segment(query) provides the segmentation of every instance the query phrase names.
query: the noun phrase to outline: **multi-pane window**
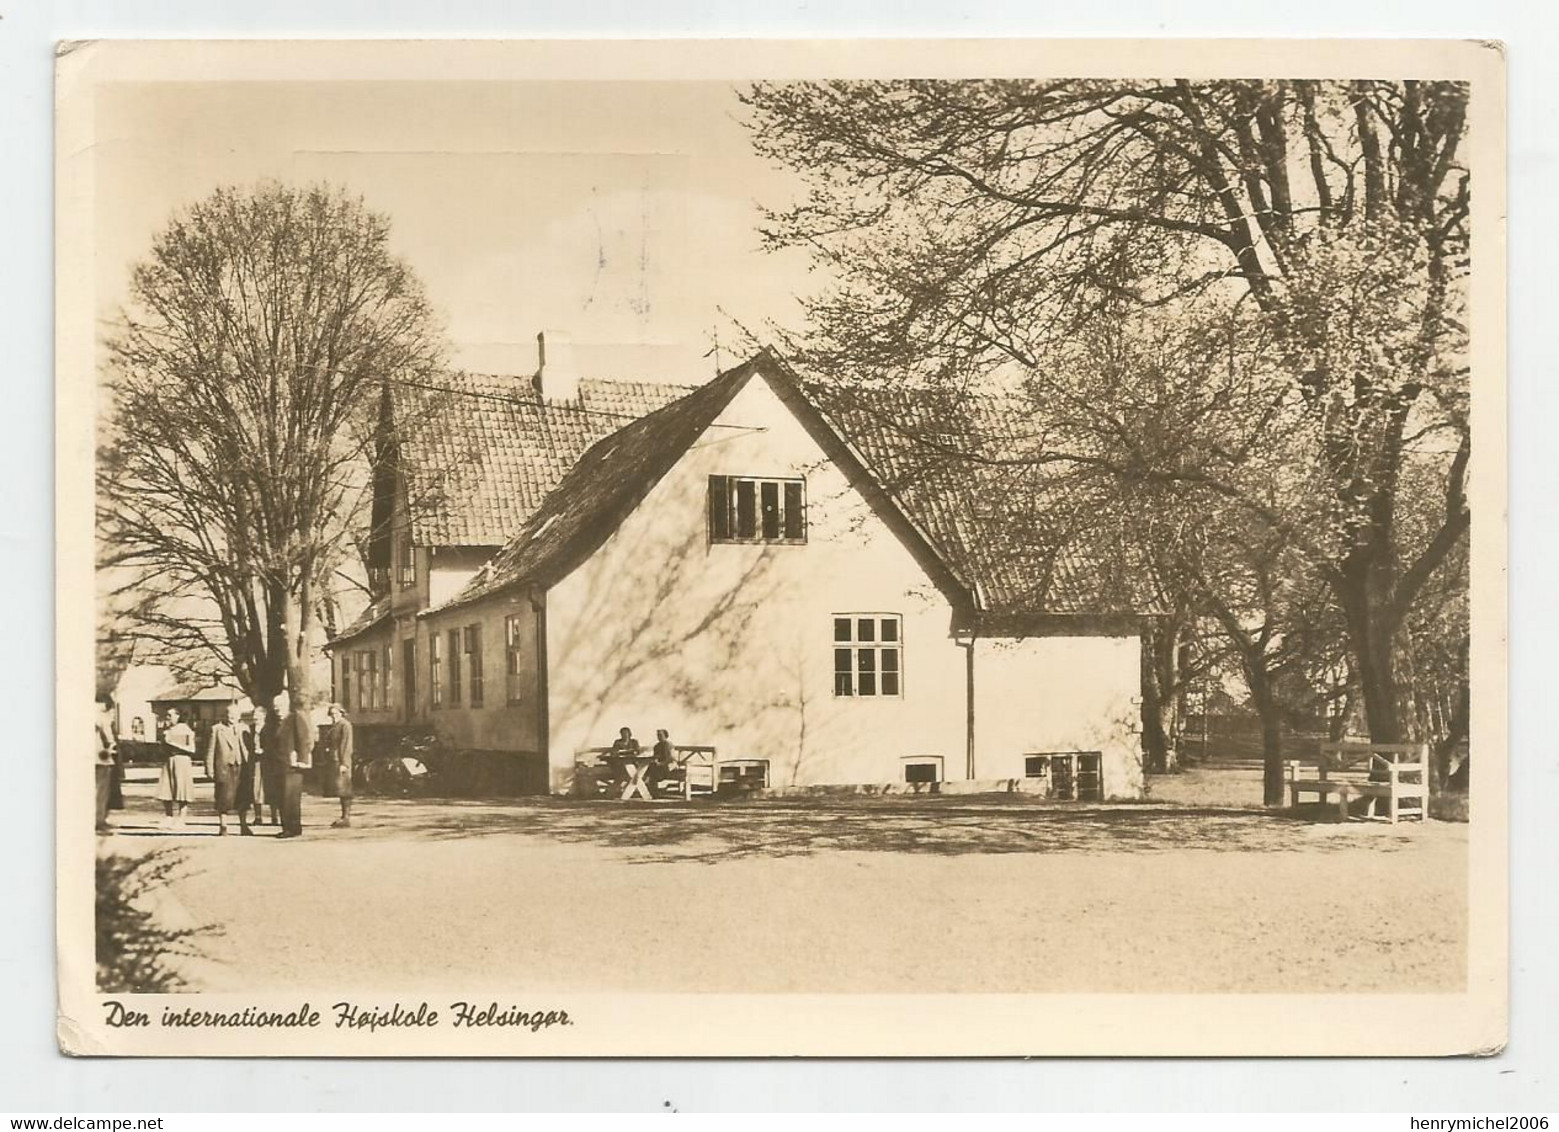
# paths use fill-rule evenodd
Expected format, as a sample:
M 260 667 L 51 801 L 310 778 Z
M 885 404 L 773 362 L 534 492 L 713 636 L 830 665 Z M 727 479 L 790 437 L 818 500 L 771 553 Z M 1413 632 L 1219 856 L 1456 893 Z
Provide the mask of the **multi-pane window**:
M 481 644 L 481 625 L 471 625 L 466 628 L 464 637 L 467 660 L 469 687 L 469 706 L 476 708 L 482 707 L 484 698 L 483 670 L 483 658 Z
M 448 703 L 452 706 L 458 706 L 461 701 L 461 630 L 452 628 L 448 633 L 449 697 Z
M 384 710 L 388 711 L 392 709 L 393 667 L 393 644 L 385 644 L 382 649 L 381 694 L 380 701 Z
M 368 710 L 379 710 L 379 689 L 377 653 L 371 650 L 364 653 L 366 664 L 366 682 L 368 693 Z
M 402 656 L 404 687 L 404 709 L 408 719 L 419 710 L 417 694 L 417 677 L 416 672 L 417 662 L 416 643 L 415 639 L 407 639 L 402 642 Z
M 350 708 L 352 704 L 351 696 L 353 655 L 349 653 L 341 655 L 340 692 L 340 703 L 344 706 Z
M 871 614 L 838 614 L 833 620 L 834 690 L 836 696 L 900 696 L 902 687 L 902 655 L 901 622 L 897 615 Z
M 506 680 L 507 703 L 514 704 L 522 702 L 524 693 L 523 680 L 524 666 L 522 656 L 524 637 L 524 629 L 521 614 L 507 616 L 505 626 Z
M 397 570 L 398 582 L 401 587 L 409 587 L 415 583 L 414 547 L 409 537 L 403 537 L 398 546 L 398 557 Z
M 804 542 L 806 533 L 804 480 L 798 479 L 781 479 L 715 475 L 709 477 L 709 527 L 711 540 L 717 542 Z
M 368 693 L 366 685 L 366 654 L 358 650 L 354 655 L 356 674 L 357 696 L 357 709 L 361 711 L 366 709 L 368 701 Z
M 429 634 L 429 687 L 430 705 L 433 709 L 443 707 L 444 693 L 442 666 L 442 639 L 436 631 Z
M 1025 777 L 1047 780 L 1047 796 L 1058 800 L 1097 801 L 1102 799 L 1102 754 L 1098 752 L 1052 752 L 1025 755 Z

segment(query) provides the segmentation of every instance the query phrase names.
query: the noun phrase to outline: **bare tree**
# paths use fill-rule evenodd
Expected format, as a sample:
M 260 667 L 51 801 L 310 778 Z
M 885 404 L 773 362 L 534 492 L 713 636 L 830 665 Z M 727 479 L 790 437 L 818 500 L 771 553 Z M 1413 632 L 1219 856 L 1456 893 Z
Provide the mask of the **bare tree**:
M 102 567 L 112 579 L 134 634 L 186 659 L 206 653 L 215 669 L 229 671 L 256 702 L 271 705 L 284 690 L 306 704 L 320 609 L 347 554 L 373 478 L 375 428 L 388 383 L 404 383 L 415 394 L 439 370 L 440 340 L 427 300 L 411 270 L 389 250 L 389 221 L 343 191 L 265 183 L 251 190 L 223 188 L 175 216 L 131 275 L 129 304 L 110 344 L 109 401 L 99 436 L 98 493 Z
M 744 95 L 758 152 L 799 172 L 807 191 L 798 205 L 771 213 L 770 244 L 808 246 L 839 282 L 811 306 L 812 341 L 798 343 L 800 360 L 815 370 L 888 381 L 908 376 L 956 386 L 1008 369 L 1039 378 L 1035 427 L 1088 399 L 1120 409 L 1113 448 L 1066 449 L 1065 429 L 1055 429 L 1046 459 L 1075 458 L 1134 482 L 1184 482 L 1226 500 L 1297 547 L 1336 598 L 1373 738 L 1402 739 L 1396 641 L 1425 583 L 1463 540 L 1471 520 L 1464 484 L 1470 450 L 1463 313 L 1469 183 L 1457 154 L 1465 131 L 1466 85 L 1445 82 L 1179 81 L 1033 81 L 759 84 Z M 1193 450 L 1159 433 L 1149 449 L 1132 439 L 1132 396 L 1106 379 L 1058 390 L 1042 387 L 1073 338 L 1100 319 L 1176 312 L 1189 299 L 1211 335 L 1259 336 L 1269 360 L 1235 414 L 1216 403 L 1223 367 L 1177 393 L 1249 440 Z M 1398 537 L 1401 470 L 1427 444 L 1454 451 L 1439 488 L 1439 519 L 1413 546 Z M 1299 512 L 1286 511 L 1264 495 L 1272 452 L 1315 490 L 1293 493 Z

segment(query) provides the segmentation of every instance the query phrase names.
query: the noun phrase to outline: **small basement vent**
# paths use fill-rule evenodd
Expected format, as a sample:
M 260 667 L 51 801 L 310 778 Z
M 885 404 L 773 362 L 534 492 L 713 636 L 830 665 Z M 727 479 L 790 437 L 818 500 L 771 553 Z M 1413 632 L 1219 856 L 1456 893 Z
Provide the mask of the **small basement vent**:
M 917 786 L 929 786 L 934 787 L 943 780 L 943 756 L 913 756 L 903 759 L 903 779 L 905 783 Z
M 1048 781 L 1047 796 L 1055 800 L 1074 801 L 1099 801 L 1103 800 L 1102 779 L 1102 752 L 1045 752 L 1025 755 L 1025 777 Z

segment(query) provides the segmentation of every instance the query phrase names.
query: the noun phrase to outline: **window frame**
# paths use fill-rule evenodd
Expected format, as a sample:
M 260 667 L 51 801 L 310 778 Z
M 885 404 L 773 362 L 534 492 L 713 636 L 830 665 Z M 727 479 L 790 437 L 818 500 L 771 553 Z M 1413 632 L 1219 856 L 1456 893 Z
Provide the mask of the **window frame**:
M 792 476 L 712 475 L 708 479 L 708 494 L 705 507 L 707 532 L 711 545 L 806 545 L 808 538 L 808 503 L 805 478 Z M 743 500 L 742 485 L 750 485 L 751 536 L 738 533 L 742 524 Z M 765 488 L 772 488 L 774 493 L 773 516 L 776 533 L 772 538 L 764 534 L 767 512 L 764 501 Z M 790 534 L 789 517 L 797 515 L 796 524 L 799 533 Z M 793 500 L 790 488 L 794 488 L 797 498 Z
M 520 661 L 523 651 L 521 644 L 523 635 L 522 622 L 523 614 L 516 613 L 507 615 L 505 621 L 505 652 L 506 704 L 517 705 L 524 702 L 521 665 Z
M 441 710 L 444 706 L 444 678 L 442 656 L 442 636 L 437 630 L 429 632 L 429 696 L 430 710 Z
M 420 712 L 417 669 L 418 665 L 417 644 L 415 636 L 402 638 L 400 645 L 402 652 L 402 675 L 404 694 L 404 714 L 409 719 Z
M 836 612 L 830 618 L 834 699 L 901 700 L 905 699 L 905 679 L 903 618 L 901 614 L 880 612 Z M 849 636 L 843 639 L 838 636 L 841 621 L 849 622 Z M 882 690 L 889 674 L 896 686 L 893 692 Z M 873 690 L 863 692 L 860 687 L 868 676 Z M 862 625 L 869 622 L 871 626 L 870 636 L 862 635 Z M 848 666 L 841 667 L 841 654 L 848 654 Z M 892 625 L 892 638 L 883 630 Z M 891 658 L 891 664 L 885 663 L 885 658 Z
M 460 707 L 462 702 L 461 693 L 461 680 L 462 676 L 460 660 L 462 640 L 462 631 L 458 627 L 447 630 L 449 650 L 448 663 L 449 693 L 447 701 L 449 707 Z
M 480 708 L 484 707 L 484 668 L 483 661 L 481 623 L 474 623 L 464 628 L 463 640 L 467 662 L 466 666 L 468 690 L 467 701 L 469 708 Z
M 1077 750 L 1024 752 L 1024 778 L 1029 779 L 1044 779 L 1046 784 L 1045 796 L 1053 800 L 1071 802 L 1101 802 L 1105 800 L 1103 757 L 1103 751 Z M 1084 776 L 1083 763 L 1085 759 L 1092 760 L 1095 768 L 1088 774 L 1095 779 L 1089 791 L 1090 796 L 1085 797 L 1083 783 Z M 1064 777 L 1055 774 L 1057 760 L 1063 760 L 1067 768 Z M 1057 782 L 1064 779 L 1064 793 L 1058 793 Z M 1043 770 L 1037 774 L 1034 769 L 1037 763 L 1042 764 Z
M 403 589 L 412 588 L 416 582 L 415 547 L 408 536 L 403 536 L 398 546 L 399 554 L 395 568 L 396 580 L 398 588 Z

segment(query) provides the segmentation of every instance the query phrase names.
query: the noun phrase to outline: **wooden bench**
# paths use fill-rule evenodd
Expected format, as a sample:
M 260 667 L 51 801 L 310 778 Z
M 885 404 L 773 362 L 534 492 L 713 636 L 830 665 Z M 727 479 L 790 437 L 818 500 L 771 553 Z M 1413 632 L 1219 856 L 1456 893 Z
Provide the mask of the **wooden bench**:
M 716 789 L 721 792 L 738 792 L 765 789 L 770 785 L 770 764 L 768 759 L 733 759 L 716 762 Z
M 718 773 L 715 759 L 716 749 L 709 746 L 675 747 L 682 776 L 683 798 L 689 800 L 696 796 L 712 796 L 718 791 Z
M 1366 742 L 1321 743 L 1315 764 L 1309 767 L 1297 760 L 1288 762 L 1288 782 L 1292 805 L 1297 808 L 1302 794 L 1314 794 L 1318 803 L 1325 804 L 1329 797 L 1336 797 L 1340 819 L 1347 820 L 1351 801 L 1366 798 L 1365 819 L 1395 822 L 1407 818 L 1423 819 L 1427 810 L 1428 773 L 1428 748 L 1426 744 L 1373 744 Z M 1313 770 L 1313 777 L 1302 776 Z

